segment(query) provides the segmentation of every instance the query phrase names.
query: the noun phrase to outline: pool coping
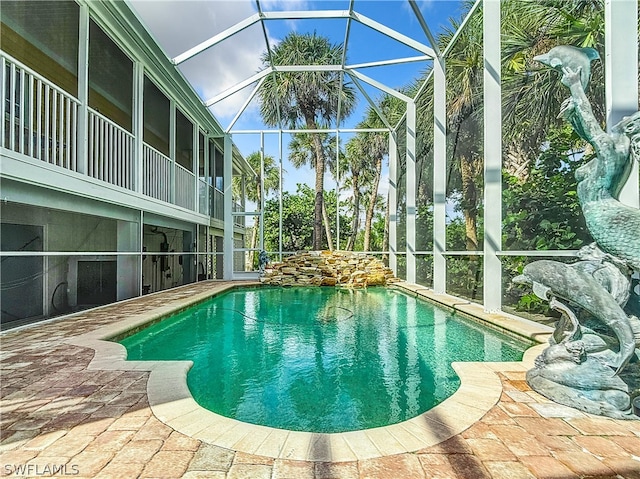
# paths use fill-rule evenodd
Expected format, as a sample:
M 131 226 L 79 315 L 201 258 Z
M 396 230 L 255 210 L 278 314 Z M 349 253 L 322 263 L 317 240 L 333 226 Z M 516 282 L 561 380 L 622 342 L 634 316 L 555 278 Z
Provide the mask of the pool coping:
M 151 410 L 158 419 L 178 432 L 207 443 L 239 452 L 283 459 L 323 462 L 345 462 L 418 451 L 442 442 L 460 433 L 481 419 L 498 401 L 502 393 L 502 385 L 498 373 L 523 372 L 533 367 L 534 360 L 547 345 L 539 344 L 528 349 L 521 362 L 456 362 L 451 365 L 462 380 L 459 389 L 450 397 L 433 408 L 407 421 L 383 427 L 339 433 L 317 433 L 293 431 L 246 423 L 219 415 L 200 406 L 193 398 L 187 386 L 187 374 L 193 363 L 189 361 L 127 361 L 126 347 L 108 340 L 141 326 L 236 287 L 261 285 L 257 282 L 229 283 L 213 284 L 211 289 L 182 300 L 135 315 L 124 321 L 101 327 L 88 333 L 69 338 L 66 342 L 74 345 L 94 349 L 95 355 L 87 369 L 97 370 L 150 371 L 147 394 Z M 395 286 L 441 305 L 540 343 L 548 337 L 552 328 L 504 313 L 484 313 L 482 306 L 447 295 L 439 295 L 421 286 L 402 282 Z

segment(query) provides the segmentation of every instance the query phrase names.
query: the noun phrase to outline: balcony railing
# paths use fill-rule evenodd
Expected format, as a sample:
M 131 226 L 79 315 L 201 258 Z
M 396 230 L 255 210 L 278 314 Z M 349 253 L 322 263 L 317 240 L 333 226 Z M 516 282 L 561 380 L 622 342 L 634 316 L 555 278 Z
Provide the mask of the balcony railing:
M 78 171 L 77 147 L 77 132 L 79 101 L 74 97 L 56 86 L 25 66 L 3 54 L 1 58 L 3 76 L 2 87 L 3 109 L 2 132 L 0 136 L 4 147 L 11 150 L 54 165 L 74 171 Z
M 195 175 L 180 165 L 176 164 L 175 167 L 175 204 L 191 210 L 195 210 Z
M 216 188 L 212 188 L 212 194 L 211 198 L 212 202 L 211 210 L 212 212 L 211 217 L 224 221 L 224 193 Z
M 88 172 L 89 176 L 129 189 L 133 189 L 133 166 L 134 136 L 123 128 L 97 112 L 89 109 L 88 122 L 89 129 L 88 140 Z
M 209 214 L 210 211 L 209 206 L 210 200 L 213 196 L 213 188 L 205 181 L 198 179 L 198 197 L 199 201 L 198 208 L 199 213 L 204 214 Z
M 4 52 L 0 52 L 2 79 L 0 83 L 3 117 L 0 123 L 0 140 L 3 147 L 26 156 L 124 188 L 139 191 L 145 195 L 224 220 L 224 193 L 213 186 L 196 178 L 195 174 L 177 164 L 170 158 L 147 144 L 142 142 L 142 158 L 136 161 L 136 136 L 95 110 L 87 107 L 86 144 L 86 158 L 79 156 L 80 135 L 83 130 L 81 122 L 81 102 L 76 98 Z M 142 185 L 135 185 L 136 168 L 142 168 Z M 234 224 L 244 226 L 244 217 L 234 217 Z
M 145 143 L 143 146 L 143 194 L 159 199 L 166 202 L 170 202 L 171 198 L 170 191 L 172 162 L 170 158 Z

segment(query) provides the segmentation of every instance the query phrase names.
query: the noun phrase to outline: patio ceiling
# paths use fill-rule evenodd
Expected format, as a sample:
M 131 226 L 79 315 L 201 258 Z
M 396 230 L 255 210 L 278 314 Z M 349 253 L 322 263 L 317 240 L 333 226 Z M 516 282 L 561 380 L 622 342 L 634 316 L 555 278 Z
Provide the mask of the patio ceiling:
M 383 2 L 367 0 L 336 0 L 321 2 L 327 9 L 315 10 L 300 9 L 300 1 L 246 0 L 234 0 L 236 18 L 212 19 L 207 29 L 194 28 L 194 33 L 182 29 L 179 36 L 166 34 L 171 25 L 161 23 L 148 10 L 149 1 L 131 0 L 130 2 L 176 66 L 192 84 L 205 104 L 220 118 L 218 111 L 225 110 L 231 120 L 222 122 L 226 132 L 233 133 L 239 131 L 235 126 L 250 106 L 257 107 L 257 93 L 267 77 L 285 72 L 320 71 L 340 71 L 341 87 L 348 82 L 355 86 L 359 103 L 376 111 L 388 129 L 394 128 L 377 107 L 376 100 L 383 94 L 392 95 L 406 102 L 413 100 L 403 92 L 403 87 L 416 80 L 440 54 L 433 32 L 439 26 L 430 24 L 430 14 L 435 7 L 428 2 L 409 0 Z M 261 59 L 263 55 L 270 56 L 272 47 L 291 31 L 313 31 L 345 46 L 341 64 L 332 65 L 291 65 L 265 66 Z M 235 50 L 245 57 L 242 65 L 229 65 L 233 75 L 212 68 L 210 84 L 205 85 L 206 79 L 201 73 L 216 62 L 214 56 L 221 57 Z M 179 2 L 191 11 L 190 23 L 203 23 L 202 18 L 213 15 L 209 10 L 222 2 Z M 337 120 L 329 129 L 346 128 L 360 122 L 362 115 L 353 114 L 348 120 L 339 112 Z M 286 128 L 281 120 L 280 129 Z M 249 43 L 251 52 L 247 53 Z M 272 36 L 273 31 L 279 38 Z

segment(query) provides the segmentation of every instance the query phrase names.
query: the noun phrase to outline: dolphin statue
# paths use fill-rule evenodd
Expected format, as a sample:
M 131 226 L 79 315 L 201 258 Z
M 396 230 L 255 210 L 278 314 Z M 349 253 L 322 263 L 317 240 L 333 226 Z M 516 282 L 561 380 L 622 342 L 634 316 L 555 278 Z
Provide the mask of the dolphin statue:
M 566 264 L 548 260 L 539 260 L 525 266 L 522 274 L 513 279 L 514 283 L 527 285 L 532 287 L 534 294 L 547 301 L 551 297 L 556 296 L 587 311 L 594 317 L 611 328 L 619 341 L 619 350 L 617 359 L 612 366 L 616 368 L 616 375 L 622 371 L 635 354 L 636 338 L 628 317 L 613 296 L 607 292 L 599 282 L 589 273 L 579 268 L 575 268 Z
M 582 87 L 586 91 L 590 76 L 591 66 L 591 61 L 601 58 L 596 50 L 590 47 L 582 48 L 565 45 L 561 45 L 553 48 L 545 54 L 535 56 L 533 59 L 546 65 L 562 73 L 562 68 L 568 68 L 574 71 L 580 70 L 580 76 Z

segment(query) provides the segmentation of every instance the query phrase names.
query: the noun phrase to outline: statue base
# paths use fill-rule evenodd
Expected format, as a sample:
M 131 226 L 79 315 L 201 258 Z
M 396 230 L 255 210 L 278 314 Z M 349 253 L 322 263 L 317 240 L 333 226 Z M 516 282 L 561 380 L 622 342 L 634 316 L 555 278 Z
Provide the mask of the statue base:
M 640 400 L 640 362 L 630 364 L 618 376 L 603 358 L 576 355 L 572 343 L 551 344 L 536 360 L 536 367 L 528 371 L 526 379 L 532 389 L 555 402 L 592 414 L 619 419 L 640 420 L 640 411 L 638 407 Z

